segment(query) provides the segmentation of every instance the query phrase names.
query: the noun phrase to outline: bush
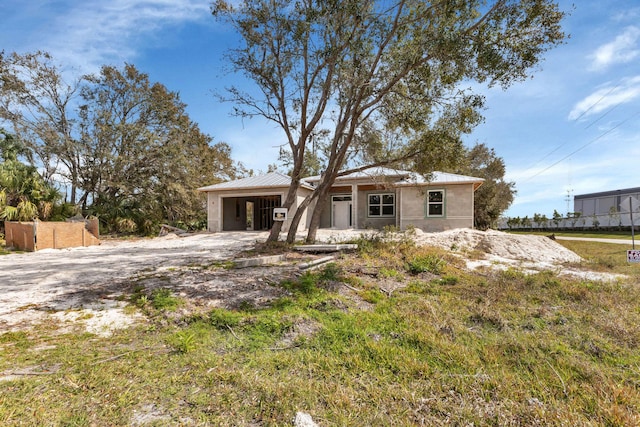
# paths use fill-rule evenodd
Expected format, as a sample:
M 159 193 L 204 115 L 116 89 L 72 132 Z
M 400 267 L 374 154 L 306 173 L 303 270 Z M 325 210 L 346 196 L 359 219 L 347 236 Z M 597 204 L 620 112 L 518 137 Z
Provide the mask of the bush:
M 234 327 L 240 324 L 243 318 L 242 314 L 237 312 L 231 311 L 224 309 L 219 309 L 217 308 L 212 310 L 209 314 L 209 323 L 218 329 L 225 329 L 229 327 Z
M 151 297 L 151 304 L 156 310 L 160 310 L 175 311 L 180 304 L 181 306 L 181 300 L 177 297 L 172 294 L 171 290 L 164 288 L 153 290 Z
M 419 255 L 410 260 L 407 268 L 409 272 L 413 274 L 417 274 L 425 272 L 429 272 L 437 275 L 441 274 L 446 264 L 445 260 L 439 256 L 434 254 L 427 254 L 425 255 Z

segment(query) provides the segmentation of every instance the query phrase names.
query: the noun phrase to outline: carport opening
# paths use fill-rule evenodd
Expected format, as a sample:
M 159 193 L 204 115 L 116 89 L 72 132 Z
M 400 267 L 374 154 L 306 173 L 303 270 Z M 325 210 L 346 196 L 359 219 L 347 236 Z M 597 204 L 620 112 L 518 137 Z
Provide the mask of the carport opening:
M 251 230 L 269 230 L 273 225 L 273 208 L 281 206 L 281 195 L 272 195 L 270 196 L 236 197 L 223 198 L 223 230 L 228 231 Z

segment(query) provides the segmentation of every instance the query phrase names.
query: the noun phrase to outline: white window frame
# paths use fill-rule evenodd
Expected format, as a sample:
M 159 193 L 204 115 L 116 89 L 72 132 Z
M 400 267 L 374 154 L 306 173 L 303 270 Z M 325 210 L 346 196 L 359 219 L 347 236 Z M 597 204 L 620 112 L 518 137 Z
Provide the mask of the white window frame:
M 396 211 L 395 207 L 396 203 L 396 194 L 387 192 L 388 193 L 371 193 L 367 194 L 367 216 L 370 218 L 392 218 L 396 216 Z M 375 206 L 379 206 L 380 210 L 380 214 L 376 215 L 371 213 L 371 205 Z M 380 196 L 380 203 L 376 204 L 371 204 L 371 196 Z M 383 211 L 385 206 L 391 206 L 393 210 L 393 214 L 384 214 Z M 394 199 L 392 203 L 383 203 L 384 197 L 386 196 L 390 196 Z
M 427 191 L 426 197 L 425 210 L 425 216 L 428 218 L 444 218 L 446 215 L 446 193 L 445 189 L 433 189 Z M 442 205 L 442 214 L 430 214 L 430 210 L 429 208 L 433 205 Z M 442 193 L 442 201 L 432 202 L 430 200 L 430 193 Z

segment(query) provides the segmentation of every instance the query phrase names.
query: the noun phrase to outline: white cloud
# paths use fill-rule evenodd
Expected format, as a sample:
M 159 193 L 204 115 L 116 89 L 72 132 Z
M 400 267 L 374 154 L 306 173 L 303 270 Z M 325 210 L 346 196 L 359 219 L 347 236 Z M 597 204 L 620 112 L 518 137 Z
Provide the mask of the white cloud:
M 633 77 L 624 79 L 619 83 L 615 85 L 609 84 L 600 88 L 577 103 L 575 105 L 569 114 L 568 119 L 575 120 L 596 114 L 618 105 L 628 103 L 640 97 L 640 76 Z
M 603 70 L 614 64 L 626 63 L 631 61 L 640 55 L 640 46 L 637 45 L 640 38 L 640 28 L 633 26 L 629 26 L 611 42 L 605 44 L 599 47 L 589 58 L 594 60 L 589 68 L 594 71 L 598 71 Z
M 208 0 L 114 0 L 107 2 L 99 0 L 92 0 L 81 2 L 70 2 L 68 9 L 58 15 L 57 19 L 53 22 L 50 36 L 44 40 L 45 50 L 51 52 L 56 60 L 85 72 L 94 72 L 102 65 L 116 62 L 129 61 L 136 56 L 139 49 L 147 46 L 140 46 L 140 41 L 151 35 L 160 40 L 168 35 L 160 34 L 184 23 L 205 20 L 210 17 Z

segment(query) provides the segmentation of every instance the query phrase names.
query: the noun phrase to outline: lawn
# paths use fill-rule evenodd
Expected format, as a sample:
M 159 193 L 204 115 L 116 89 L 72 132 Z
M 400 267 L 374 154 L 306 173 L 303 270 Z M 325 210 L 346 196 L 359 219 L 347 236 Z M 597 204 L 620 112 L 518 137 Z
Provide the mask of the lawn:
M 213 309 L 195 314 L 184 310 L 185 303 L 168 289 L 152 292 L 139 288 L 126 297 L 132 309 L 142 311 L 149 321 L 106 338 L 86 333 L 60 333 L 56 324 L 45 324 L 33 330 L 0 334 L 0 368 L 5 378 L 0 383 L 0 425 L 167 425 L 290 426 L 297 411 L 307 412 L 321 426 L 368 425 L 468 425 L 485 426 L 508 425 L 598 425 L 621 426 L 640 425 L 640 266 L 620 261 L 616 245 L 565 241 L 560 242 L 586 258 L 584 267 L 632 276 L 614 283 L 565 279 L 552 270 L 529 275 L 515 269 L 471 273 L 462 268 L 462 261 L 444 251 L 416 247 L 406 241 L 391 243 L 360 241 L 360 251 L 294 279 L 273 284 L 287 289 L 287 295 L 261 310 L 248 303 L 235 310 Z
M 507 232 L 515 234 L 549 235 L 553 234 L 557 236 L 574 237 L 599 238 L 612 239 L 622 239 L 631 241 L 632 239 L 631 231 L 615 231 L 611 230 L 601 231 L 589 230 L 591 231 L 576 231 L 566 230 L 558 231 L 552 228 L 550 228 L 543 231 L 532 231 L 504 230 Z M 637 240 L 640 239 L 640 232 L 635 232 L 635 236 Z

